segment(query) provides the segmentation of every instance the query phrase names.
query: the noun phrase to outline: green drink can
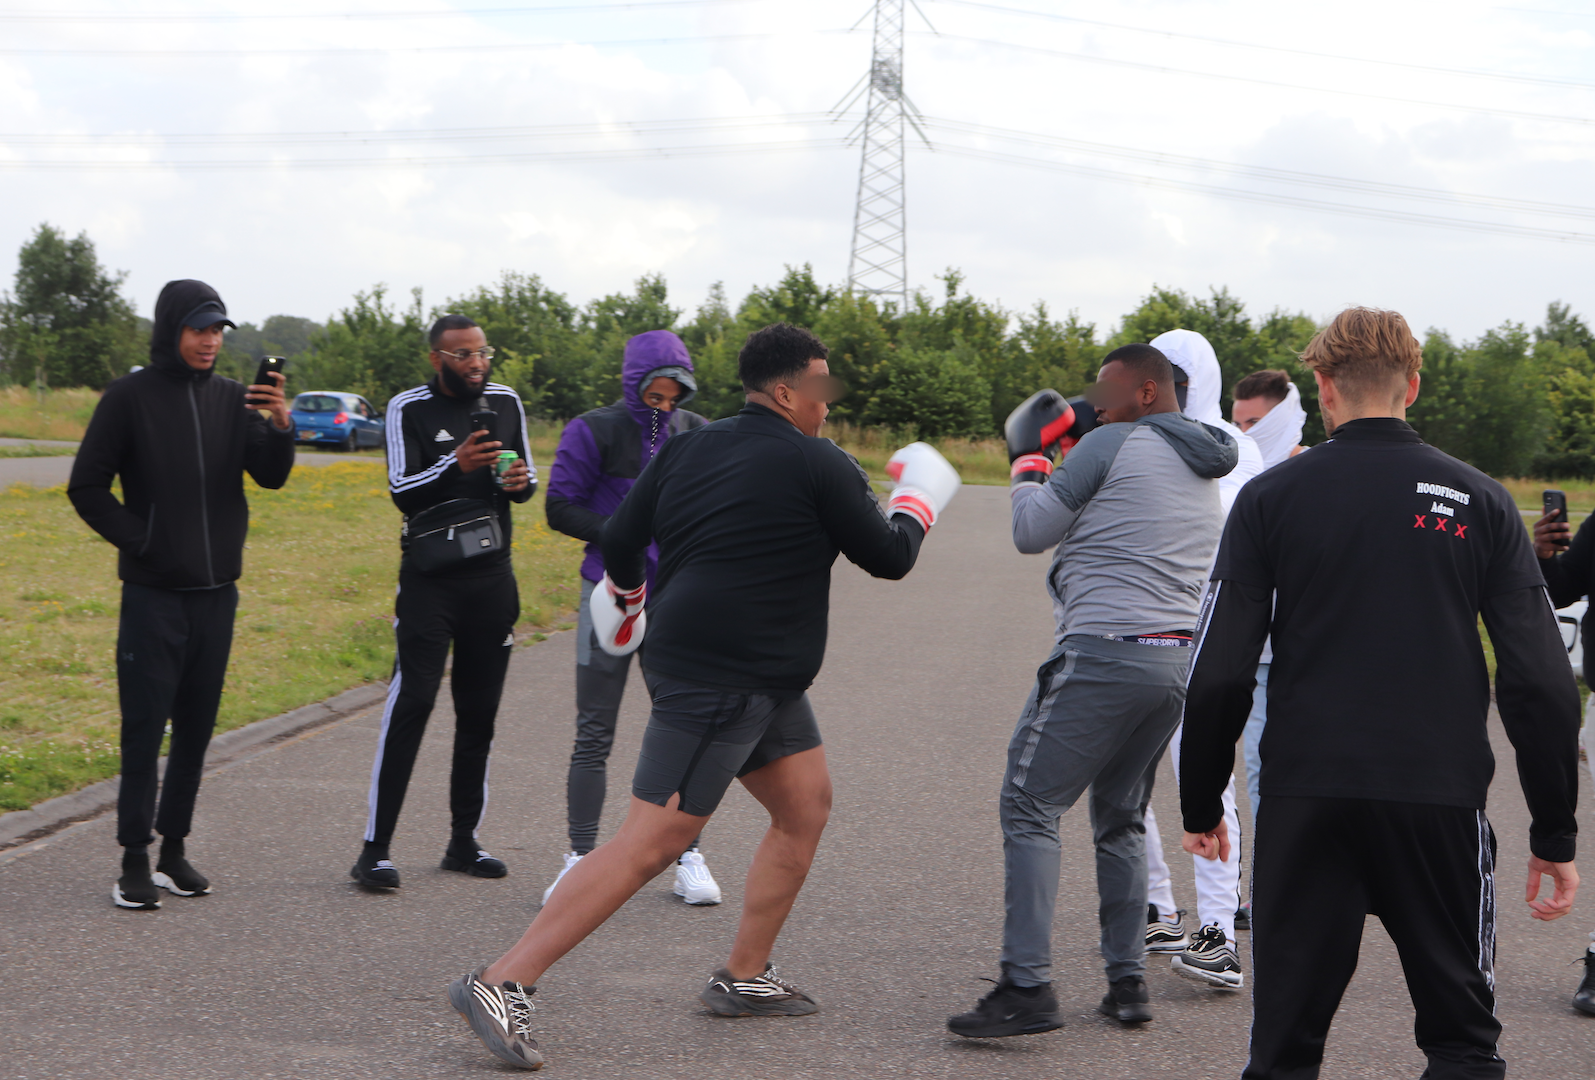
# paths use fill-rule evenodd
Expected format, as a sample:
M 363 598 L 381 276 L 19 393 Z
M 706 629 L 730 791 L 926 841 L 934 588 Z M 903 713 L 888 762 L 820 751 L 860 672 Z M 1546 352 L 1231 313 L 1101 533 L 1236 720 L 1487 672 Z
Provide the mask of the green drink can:
M 500 450 L 493 466 L 495 482 L 498 486 L 503 487 L 505 473 L 519 458 L 518 452 L 511 450 Z

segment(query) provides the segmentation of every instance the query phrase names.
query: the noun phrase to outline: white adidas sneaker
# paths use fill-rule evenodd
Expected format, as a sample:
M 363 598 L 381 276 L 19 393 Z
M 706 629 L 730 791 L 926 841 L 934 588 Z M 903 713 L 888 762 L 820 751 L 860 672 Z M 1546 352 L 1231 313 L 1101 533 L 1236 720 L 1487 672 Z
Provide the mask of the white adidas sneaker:
M 722 891 L 712 876 L 701 853 L 695 849 L 688 849 L 677 863 L 673 892 L 687 904 L 697 906 L 719 905 L 722 901 Z
M 542 896 L 542 904 L 546 905 L 556 887 L 563 878 L 584 856 L 572 852 L 568 852 L 563 855 L 563 866 L 553 882 L 545 890 Z

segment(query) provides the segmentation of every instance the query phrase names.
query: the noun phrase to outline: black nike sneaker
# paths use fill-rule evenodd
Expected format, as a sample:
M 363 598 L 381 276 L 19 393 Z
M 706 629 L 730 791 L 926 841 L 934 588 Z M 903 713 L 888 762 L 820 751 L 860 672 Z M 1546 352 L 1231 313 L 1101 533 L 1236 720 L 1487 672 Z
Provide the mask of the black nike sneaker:
M 448 871 L 458 872 L 481 878 L 501 878 L 507 876 L 508 870 L 504 862 L 492 856 L 477 845 L 473 838 L 451 840 L 441 862 L 441 868 Z
M 1098 1008 L 1099 1013 L 1127 1024 L 1144 1023 L 1152 1019 L 1149 1003 L 1149 996 L 1144 977 L 1132 975 L 1122 977 L 1110 984 L 1110 988 Z
M 1204 927 L 1194 935 L 1189 947 L 1171 958 L 1171 968 L 1174 973 L 1188 979 L 1224 990 L 1240 990 L 1244 978 L 1235 949 L 1219 926 L 1213 924 Z
M 812 997 L 793 986 L 780 977 L 774 965 L 768 963 L 763 973 L 750 979 L 740 980 L 733 978 L 725 968 L 716 971 L 699 998 L 707 1007 L 718 1015 L 732 1017 L 759 1016 L 794 1016 L 809 1015 L 819 1011 L 819 1007 Z
M 994 1038 L 1039 1033 L 1058 1029 L 1064 1026 L 1054 991 L 1050 983 L 1032 987 L 1021 987 L 1009 982 L 1005 974 L 972 1010 L 948 1018 L 947 1027 L 953 1033 L 966 1038 Z
M 122 863 L 122 875 L 113 887 L 112 894 L 113 902 L 119 907 L 138 910 L 155 910 L 160 908 L 160 895 L 151 874 L 147 849 L 143 847 L 133 848 L 124 848 Z
M 537 988 L 506 981 L 497 987 L 481 980 L 485 966 L 450 982 L 448 989 L 449 1002 L 469 1023 L 473 1031 L 488 1050 L 503 1061 L 522 1069 L 537 1070 L 545 1063 L 537 1042 L 531 1036 L 531 1019 L 536 1007 L 531 1000 Z
M 399 873 L 389 858 L 387 846 L 367 842 L 359 858 L 350 871 L 350 877 L 361 885 L 369 888 L 386 889 L 398 888 L 400 884 Z
M 186 860 L 183 840 L 167 838 L 163 840 L 158 861 L 152 879 L 155 885 L 175 895 L 184 896 L 208 895 L 211 891 L 210 881 Z
M 1148 911 L 1145 950 L 1150 953 L 1182 952 L 1189 944 L 1190 940 L 1183 923 L 1184 908 L 1177 910 L 1174 923 L 1169 923 L 1162 920 L 1155 904 L 1148 904 Z
M 1595 1016 L 1595 934 L 1591 934 L 1592 943 L 1582 959 L 1586 969 L 1583 979 L 1572 1000 L 1575 1009 L 1588 1015 Z

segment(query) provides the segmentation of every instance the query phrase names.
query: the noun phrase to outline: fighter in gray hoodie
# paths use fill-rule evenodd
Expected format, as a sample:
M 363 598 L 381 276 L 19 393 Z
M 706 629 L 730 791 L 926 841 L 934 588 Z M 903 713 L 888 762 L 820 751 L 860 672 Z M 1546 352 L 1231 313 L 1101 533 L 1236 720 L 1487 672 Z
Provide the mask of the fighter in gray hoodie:
M 1090 393 L 1101 426 L 1085 434 L 1052 473 L 1049 458 L 1028 455 L 1015 463 L 1013 539 L 1020 552 L 1039 553 L 1057 544 L 1047 580 L 1057 619 L 1057 645 L 1041 668 L 1010 743 L 1000 803 L 1005 859 L 1005 921 L 1000 982 L 972 1011 L 949 1019 L 950 1030 L 971 1038 L 1049 1031 L 1062 1025 L 1051 983 L 1051 933 L 1061 862 L 1058 820 L 1090 786 L 1103 954 L 1110 988 L 1100 1011 L 1127 1024 L 1151 1019 L 1143 974 L 1147 878 L 1143 813 L 1155 768 L 1182 714 L 1192 631 L 1223 521 L 1217 479 L 1236 467 L 1238 447 L 1228 434 L 1179 413 L 1170 361 L 1149 345 L 1128 345 L 1109 354 Z

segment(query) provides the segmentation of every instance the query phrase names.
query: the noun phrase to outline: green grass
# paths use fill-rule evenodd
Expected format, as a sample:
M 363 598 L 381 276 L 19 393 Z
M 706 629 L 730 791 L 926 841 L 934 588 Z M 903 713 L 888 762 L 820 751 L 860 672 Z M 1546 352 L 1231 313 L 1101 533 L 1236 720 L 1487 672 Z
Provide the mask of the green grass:
M 0 387 L 0 437 L 74 441 L 80 441 L 100 395 L 98 391 L 86 389 L 47 390 L 42 396 L 24 386 Z
M 281 492 L 263 491 L 247 481 L 252 513 L 231 662 L 218 722 L 219 732 L 283 712 L 389 675 L 393 660 L 391 621 L 397 565 L 399 516 L 388 497 L 381 462 L 356 458 L 331 465 L 297 469 Z M 0 810 L 20 809 L 117 773 L 118 727 L 114 650 L 120 589 L 113 550 L 78 520 L 60 487 L 45 490 L 18 484 L 0 493 L 0 706 Z M 569 622 L 579 596 L 577 573 L 582 544 L 547 529 L 540 496 L 516 509 L 513 553 L 522 599 L 521 634 L 532 638 Z

